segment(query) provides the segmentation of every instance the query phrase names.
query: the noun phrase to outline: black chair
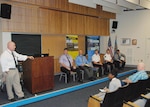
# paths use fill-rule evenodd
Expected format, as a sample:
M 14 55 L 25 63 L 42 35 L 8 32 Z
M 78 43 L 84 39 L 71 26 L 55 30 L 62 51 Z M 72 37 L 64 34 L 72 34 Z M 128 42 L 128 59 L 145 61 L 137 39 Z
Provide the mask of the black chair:
M 138 98 L 140 95 L 141 94 L 137 93 L 138 87 L 137 89 L 138 85 L 138 82 L 134 83 L 131 83 L 126 87 L 123 89 L 123 95 L 124 93 L 123 98 L 126 102 L 128 101 L 132 101 Z
M 150 87 L 150 78 L 149 78 L 145 80 L 139 80 L 138 83 L 138 88 L 137 93 L 144 94 L 148 93 L 147 92 L 147 88 L 148 90 Z
M 116 106 L 115 102 L 116 104 L 116 100 L 115 100 L 117 96 L 117 89 L 116 91 L 108 93 L 107 92 L 104 98 L 103 103 L 100 105 L 103 107 L 118 107 L 120 106 Z
M 148 99 L 145 105 L 145 107 L 150 107 L 150 99 Z
M 127 89 L 125 88 L 129 85 L 125 85 L 124 87 L 121 87 L 117 90 L 116 95 L 117 93 L 117 97 L 115 97 L 115 105 L 114 103 L 115 106 L 113 107 L 122 107 L 124 102 L 124 96 L 123 98 L 124 94 L 124 91 Z

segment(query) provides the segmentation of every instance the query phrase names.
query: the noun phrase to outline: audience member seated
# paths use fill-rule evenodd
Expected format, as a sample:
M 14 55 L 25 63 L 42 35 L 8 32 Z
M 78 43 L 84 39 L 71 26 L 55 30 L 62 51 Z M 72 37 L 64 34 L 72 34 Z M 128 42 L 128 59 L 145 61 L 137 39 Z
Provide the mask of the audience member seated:
M 60 56 L 59 63 L 60 63 L 60 67 L 61 71 L 66 73 L 67 75 L 67 82 L 70 82 L 70 72 L 72 71 L 73 72 L 77 72 L 78 78 L 79 81 L 83 81 L 81 79 L 81 74 L 80 69 L 76 68 L 76 66 L 73 66 L 73 61 L 72 57 L 68 54 L 68 50 L 66 47 L 64 50 L 64 54 Z
M 77 66 L 80 68 L 78 69 L 84 70 L 87 75 L 89 79 L 90 80 L 94 80 L 95 79 L 93 75 L 93 71 L 91 66 L 90 65 L 90 64 L 87 60 L 85 56 L 83 56 L 83 54 L 82 50 L 79 50 L 79 55 L 77 56 L 75 61 Z
M 108 77 L 111 81 L 110 80 L 109 86 L 107 89 L 106 87 L 103 89 L 99 89 L 101 92 L 98 94 L 96 95 L 102 99 L 104 99 L 106 93 L 116 91 L 120 86 L 121 88 L 121 82 L 117 77 L 116 79 L 118 70 L 117 69 L 113 69 L 112 71 L 108 73 Z
M 128 83 L 134 83 L 138 81 L 139 80 L 143 80 L 148 79 L 148 75 L 145 70 L 145 64 L 142 62 L 141 62 L 137 65 L 137 69 L 138 71 L 124 80 L 123 81 L 123 82 Z
M 105 68 L 104 74 L 108 73 L 108 69 L 109 71 L 108 67 L 109 65 L 112 71 L 113 67 L 113 62 L 112 57 L 110 53 L 110 50 L 108 49 L 107 48 L 106 53 L 104 56 L 104 70 Z
M 126 61 L 126 57 L 122 52 L 121 54 L 120 50 L 117 50 L 114 55 L 114 61 L 115 67 L 119 69 L 123 69 L 125 66 Z M 120 66 L 121 63 L 121 68 Z
M 102 64 L 98 50 L 96 48 L 95 53 L 92 57 L 92 63 L 94 67 L 98 67 L 99 69 L 99 76 L 102 76 L 102 68 L 103 64 Z

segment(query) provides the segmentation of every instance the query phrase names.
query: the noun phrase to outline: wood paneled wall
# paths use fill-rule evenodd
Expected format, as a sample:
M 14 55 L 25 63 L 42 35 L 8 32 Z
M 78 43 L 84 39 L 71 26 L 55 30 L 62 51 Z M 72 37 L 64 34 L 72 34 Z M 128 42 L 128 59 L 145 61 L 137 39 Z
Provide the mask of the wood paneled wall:
M 101 10 L 101 6 L 97 6 L 97 9 L 90 8 L 74 4 L 68 3 L 67 0 L 17 0 L 9 0 L 12 1 L 16 1 L 14 2 L 6 2 L 12 5 L 12 11 L 11 18 L 10 20 L 6 19 L 2 19 L 2 31 L 15 32 L 27 32 L 45 34 L 71 34 L 92 35 L 104 35 L 108 36 L 109 34 L 109 19 L 111 18 L 115 18 L 115 16 L 113 13 L 105 12 Z
M 109 18 L 113 18 L 113 19 L 117 16 L 113 13 L 107 12 L 102 10 L 102 6 L 100 6 L 98 5 L 96 9 L 92 8 L 79 5 L 70 3 L 69 4 L 68 0 L 10 0 L 10 1 L 22 3 L 36 5 L 41 7 L 45 7 L 50 9 L 54 9 L 61 10 L 69 12 L 78 13 L 85 15 L 98 16 L 98 17 Z
M 87 16 L 71 13 L 62 12 L 54 10 L 50 10 L 32 7 L 13 6 L 12 11 L 11 19 L 10 20 L 6 19 L 2 19 L 2 31 L 11 32 L 27 32 L 43 34 L 72 34 L 91 35 L 109 35 L 109 19 L 100 18 Z

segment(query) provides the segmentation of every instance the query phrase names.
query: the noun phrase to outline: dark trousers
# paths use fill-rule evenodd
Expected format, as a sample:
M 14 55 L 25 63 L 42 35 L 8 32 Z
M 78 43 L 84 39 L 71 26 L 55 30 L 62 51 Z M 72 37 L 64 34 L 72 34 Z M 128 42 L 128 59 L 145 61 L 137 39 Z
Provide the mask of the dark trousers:
M 88 77 L 89 78 L 93 77 L 93 71 L 91 67 L 83 66 L 79 66 L 79 69 L 84 70 Z
M 108 73 L 109 72 L 108 69 L 108 64 L 110 67 L 112 71 L 113 67 L 113 63 L 109 62 L 108 62 L 104 64 L 104 69 L 105 69 L 104 73 Z
M 79 68 L 73 69 L 73 67 L 71 67 L 71 70 L 66 69 L 65 67 L 61 67 L 61 71 L 67 74 L 67 82 L 71 81 L 70 80 L 70 73 L 71 71 L 76 72 L 77 72 L 78 79 L 81 80 L 82 76 L 82 74 Z
M 103 66 L 98 64 L 94 64 L 93 62 L 93 66 L 96 67 L 100 68 L 98 69 L 99 75 L 100 76 L 102 76 L 102 68 Z
M 122 68 L 124 68 L 125 64 L 125 62 L 124 61 L 120 62 L 118 61 L 114 61 L 115 67 L 119 69 Z M 120 68 L 120 63 L 122 63 L 122 66 Z

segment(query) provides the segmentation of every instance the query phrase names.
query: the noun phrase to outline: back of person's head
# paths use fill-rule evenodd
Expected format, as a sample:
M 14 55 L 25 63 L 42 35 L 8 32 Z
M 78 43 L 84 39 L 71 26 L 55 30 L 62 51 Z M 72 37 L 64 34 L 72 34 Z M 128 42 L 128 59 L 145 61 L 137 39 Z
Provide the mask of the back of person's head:
M 108 75 L 113 75 L 111 76 L 117 77 L 118 69 L 114 68 L 116 69 L 113 69 L 110 73 L 109 71 Z
M 116 52 L 120 52 L 119 48 L 118 50 L 117 48 Z
M 99 50 L 97 49 L 96 48 L 95 53 L 99 53 Z
M 64 48 L 64 54 L 68 54 L 68 48 Z
M 142 71 L 145 70 L 145 64 L 143 62 L 139 62 L 141 63 L 138 63 L 137 68 L 138 71 Z
M 110 49 L 108 49 L 107 48 L 106 53 L 110 53 Z
M 64 48 L 64 50 L 68 50 L 68 48 Z

